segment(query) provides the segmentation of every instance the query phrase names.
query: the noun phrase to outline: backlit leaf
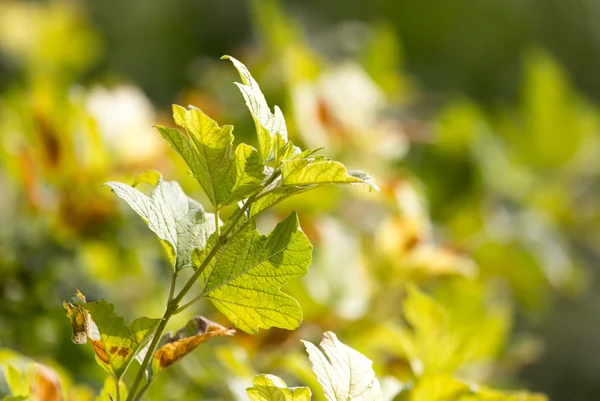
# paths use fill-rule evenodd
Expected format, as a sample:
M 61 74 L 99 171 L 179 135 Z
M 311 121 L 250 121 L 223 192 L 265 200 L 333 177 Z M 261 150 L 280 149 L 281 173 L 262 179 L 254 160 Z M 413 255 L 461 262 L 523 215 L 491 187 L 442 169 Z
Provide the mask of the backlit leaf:
M 79 334 L 83 331 L 91 343 L 96 355 L 96 359 L 100 366 L 112 373 L 117 377 L 121 376 L 131 360 L 147 343 L 151 334 L 158 324 L 159 319 L 152 319 L 144 317 L 136 319 L 128 327 L 122 317 L 116 315 L 113 305 L 103 300 L 94 302 L 82 304 L 64 303 L 67 313 L 79 335 L 73 340 L 80 345 L 88 341 Z M 72 316 L 75 312 L 77 316 L 74 323 Z
M 257 375 L 253 380 L 253 387 L 247 389 L 246 391 L 251 401 L 310 401 L 311 397 L 311 390 L 307 387 L 288 388 L 283 380 L 276 376 L 268 374 Z
M 309 157 L 305 158 L 294 158 L 283 161 L 281 168 L 282 174 L 282 187 L 312 185 L 349 184 L 362 184 L 378 191 L 379 189 L 372 177 L 365 173 L 360 171 L 348 171 L 342 163 L 334 161 L 321 157 Z
M 223 246 L 206 268 L 199 280 L 203 288 L 202 293 L 238 328 L 249 333 L 257 333 L 260 328 L 278 327 L 293 330 L 300 324 L 302 317 L 301 309 L 297 301 L 280 290 L 282 285 L 295 278 L 303 276 L 306 272 L 311 260 L 312 246 L 300 228 L 297 215 L 293 212 L 288 218 L 278 224 L 268 236 L 260 235 L 253 224 L 248 224 L 234 239 Z M 194 266 L 198 266 L 206 252 L 194 252 Z
M 234 203 L 245 198 L 253 191 L 259 188 L 266 176 L 264 167 L 256 150 L 249 145 L 241 144 L 233 151 L 233 143 L 232 126 L 219 127 L 217 123 L 198 109 L 191 107 L 187 110 L 181 106 L 173 105 L 175 123 L 185 128 L 186 134 L 176 129 L 160 126 L 156 126 L 160 133 L 170 145 L 187 163 L 193 175 L 198 181 L 215 207 Z
M 215 230 L 215 219 L 213 214 L 205 212 L 199 203 L 185 195 L 179 184 L 175 182 L 163 181 L 161 175 L 155 172 L 145 173 L 141 179 L 155 185 L 150 197 L 133 187 L 117 182 L 106 183 L 118 197 L 126 201 L 133 210 L 144 219 L 148 226 L 159 238 L 165 247 L 175 271 L 190 265 L 192 251 L 197 248 L 203 249 L 208 238 Z
M 241 92 L 252 115 L 256 125 L 259 147 L 259 154 L 262 161 L 266 161 L 271 154 L 278 134 L 284 142 L 287 142 L 287 129 L 284 117 L 279 107 L 275 106 L 272 113 L 258 84 L 254 79 L 245 65 L 234 58 L 230 56 L 223 56 L 224 59 L 229 59 L 238 71 L 241 77 L 242 83 L 236 83 Z
M 322 351 L 312 343 L 304 341 L 314 371 L 328 401 L 369 401 L 382 400 L 382 395 L 379 383 L 372 368 L 372 361 L 355 350 L 339 341 L 334 333 L 326 331 L 320 344 Z

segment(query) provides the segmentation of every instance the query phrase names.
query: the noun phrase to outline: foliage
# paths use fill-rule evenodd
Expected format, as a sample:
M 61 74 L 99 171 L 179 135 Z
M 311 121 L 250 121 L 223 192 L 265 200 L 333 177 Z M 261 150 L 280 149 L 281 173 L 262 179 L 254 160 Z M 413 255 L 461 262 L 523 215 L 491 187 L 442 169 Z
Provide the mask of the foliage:
M 88 304 L 80 293 L 74 303 L 64 303 L 72 323 L 75 343 L 85 343 L 88 337 L 96 354 L 96 361 L 111 374 L 119 384 L 130 363 L 137 357 L 141 365 L 126 400 L 141 400 L 157 373 L 192 351 L 197 345 L 215 335 L 232 335 L 232 331 L 215 324 L 202 317 L 195 318 L 188 325 L 203 323 L 201 330 L 185 336 L 185 328 L 174 337 L 162 342 L 162 335 L 171 317 L 200 299 L 207 298 L 239 329 L 256 334 L 260 328 L 278 327 L 293 330 L 301 323 L 302 313 L 297 301 L 280 290 L 281 284 L 305 274 L 311 259 L 312 246 L 300 228 L 297 216 L 293 213 L 277 225 L 268 236 L 260 235 L 255 226 L 256 217 L 286 197 L 324 185 L 351 183 L 376 187 L 372 178 L 363 172 L 349 172 L 339 163 L 314 155 L 316 150 L 302 151 L 288 141 L 283 116 L 277 107 L 272 115 L 259 87 L 243 64 L 230 57 L 239 72 L 245 85 L 239 85 L 256 123 L 260 152 L 247 145 L 239 145 L 233 153 L 231 127 L 220 127 L 198 109 L 174 106 L 174 120 L 186 129 L 186 133 L 164 127 L 158 127 L 165 139 L 184 159 L 216 209 L 214 215 L 206 214 L 200 204 L 186 196 L 176 182 L 164 182 L 158 173 L 150 172 L 138 177 L 134 184 L 144 181 L 155 185 L 150 197 L 136 189 L 119 183 L 106 183 L 117 196 L 123 199 L 142 217 L 164 246 L 173 267 L 171 289 L 163 319 L 137 318 L 128 327 L 123 319 L 115 315 L 113 306 L 104 300 Z M 176 294 L 176 280 L 180 270 L 190 267 L 195 271 Z M 225 205 L 238 202 L 240 206 L 223 225 L 220 220 L 220 212 Z M 200 288 L 199 295 L 184 305 L 180 304 L 192 288 Z M 139 385 L 146 370 L 147 382 L 140 390 Z M 262 201 L 256 210 L 251 207 Z
M 230 98 L 232 70 L 205 58 L 200 64 L 202 80 L 182 91 L 176 103 L 200 105 L 203 110 L 173 106 L 173 122 L 133 85 L 102 84 L 88 74 L 102 48 L 79 7 L 60 7 L 56 1 L 18 9 L 20 23 L 0 28 L 0 52 L 23 73 L 2 92 L 0 130 L 0 327 L 1 344 L 39 358 L 58 372 L 64 399 L 117 396 L 115 378 L 104 379 L 105 369 L 122 379 L 120 398 L 128 398 L 122 382 L 135 383 L 138 362 L 144 362 L 154 339 L 156 351 L 139 379 L 138 393 L 152 400 L 243 399 L 254 375 L 271 371 L 293 385 L 310 385 L 313 400 L 326 400 L 319 378 L 311 373 L 300 342 L 330 331 L 372 360 L 385 399 L 428 400 L 448 395 L 460 399 L 518 399 L 529 395 L 488 389 L 521 387 L 516 372 L 540 356 L 540 342 L 526 332 L 527 325 L 536 324 L 558 291 L 575 291 L 581 281 L 580 259 L 572 244 L 592 254 L 597 245 L 596 170 L 598 151 L 596 109 L 577 94 L 553 59 L 538 50 L 525 58 L 522 98 L 518 105 L 489 107 L 450 94 L 440 109 L 409 77 L 400 74 L 404 60 L 392 26 L 382 23 L 361 26 L 362 34 L 349 58 L 325 53 L 313 43 L 343 49 L 342 31 L 307 30 L 274 1 L 254 1 L 258 46 L 245 54 L 268 99 L 276 99 L 283 109 L 269 108 L 259 86 L 242 64 L 232 59 L 242 78 L 238 86 L 251 112 L 249 116 L 238 96 Z M 29 378 L 29 359 L 0 360 L 0 396 L 33 397 L 37 388 Z M 152 337 L 159 318 L 137 321 L 136 316 L 165 316 L 164 300 L 177 297 L 217 246 L 216 251 L 169 320 L 174 332 Z M 256 396 L 307 397 L 307 389 L 289 390 L 282 380 L 266 374 L 255 379 Z M 376 175 L 380 194 L 338 192 L 328 183 L 359 183 L 375 188 L 370 178 L 343 166 L 361 167 Z M 119 311 L 104 301 L 84 303 L 79 297 L 66 306 L 73 328 L 65 324 L 59 301 L 77 287 L 91 299 L 110 299 Z M 131 182 L 131 171 L 162 170 L 138 175 L 131 186 L 115 182 L 106 183 L 123 202 L 114 202 L 108 190 L 97 190 L 106 179 Z M 18 42 L 4 35 L 21 31 L 31 26 L 41 43 Z M 93 350 L 64 343 L 72 329 L 76 342 L 90 342 Z M 341 164 L 300 148 L 321 148 Z M 119 209 L 128 203 L 147 226 Z M 2 383 L 3 375 L 12 377 L 17 393 Z M 230 324 L 238 329 L 235 339 L 215 339 L 233 334 Z M 70 37 L 79 38 L 66 50 L 64 40 Z M 139 389 L 150 378 L 153 390 Z M 90 388 L 73 387 L 72 382 L 85 382 Z M 237 126 L 218 125 L 212 118 Z M 149 239 L 153 232 L 162 246 Z

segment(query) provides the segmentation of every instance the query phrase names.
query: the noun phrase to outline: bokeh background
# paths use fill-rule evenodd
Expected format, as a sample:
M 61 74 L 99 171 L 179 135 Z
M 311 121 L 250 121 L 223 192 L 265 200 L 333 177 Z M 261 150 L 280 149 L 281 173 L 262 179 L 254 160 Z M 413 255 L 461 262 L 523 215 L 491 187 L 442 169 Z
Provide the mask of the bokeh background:
M 140 315 L 160 316 L 168 290 L 169 268 L 160 246 L 144 224 L 100 184 L 115 179 L 130 183 L 135 175 L 152 168 L 181 183 L 188 194 L 204 199 L 197 184 L 186 174 L 186 168 L 151 126 L 157 123 L 173 126 L 170 104 L 197 105 L 222 124 L 234 124 L 237 141 L 254 142 L 253 123 L 235 86 L 236 71 L 218 57 L 228 53 L 247 64 L 271 103 L 282 106 L 292 139 L 309 147 L 325 147 L 324 153 L 373 175 L 383 191 L 373 194 L 356 188 L 319 190 L 282 205 L 262 222 L 265 228 L 292 209 L 299 211 L 303 227 L 316 247 L 309 275 L 285 289 L 301 301 L 306 321 L 296 333 L 277 330 L 216 340 L 203 346 L 158 380 L 148 396 L 153 400 L 240 400 L 254 373 L 276 372 L 290 383 L 316 385 L 298 339 L 316 341 L 326 329 L 374 360 L 377 374 L 411 383 L 421 370 L 445 372 L 505 389 L 522 388 L 545 393 L 553 400 L 600 400 L 600 282 L 597 267 L 600 256 L 600 2 L 592 0 L 470 0 L 284 1 L 270 0 L 0 1 L 0 358 L 19 367 L 31 358 L 53 366 L 69 386 L 86 400 L 101 389 L 104 377 L 89 347 L 74 346 L 62 302 L 78 288 L 91 300 L 107 298 L 128 321 Z M 431 295 L 450 323 L 426 328 L 413 338 L 420 325 L 404 314 L 406 283 L 416 283 Z M 227 325 L 210 305 L 199 305 L 173 324 L 175 329 L 193 314 L 203 314 Z

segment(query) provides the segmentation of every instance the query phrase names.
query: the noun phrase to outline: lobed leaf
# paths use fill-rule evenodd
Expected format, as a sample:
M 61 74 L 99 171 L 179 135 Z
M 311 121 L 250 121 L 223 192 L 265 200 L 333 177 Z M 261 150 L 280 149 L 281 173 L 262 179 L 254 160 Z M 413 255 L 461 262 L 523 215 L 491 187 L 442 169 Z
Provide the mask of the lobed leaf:
M 311 397 L 311 390 L 307 387 L 288 388 L 283 380 L 276 376 L 268 374 L 257 375 L 253 380 L 253 387 L 247 389 L 246 391 L 251 401 L 310 401 Z
M 223 245 L 201 275 L 199 280 L 203 288 L 202 294 L 212 302 L 238 328 L 249 333 L 257 333 L 260 328 L 278 327 L 293 330 L 300 324 L 302 317 L 301 309 L 297 301 L 280 290 L 281 286 L 291 280 L 305 275 L 311 261 L 312 247 L 306 236 L 300 229 L 297 215 L 293 213 L 287 218 L 278 224 L 268 236 L 260 235 L 253 222 L 242 229 L 233 240 Z M 194 252 L 194 266 L 198 267 L 207 252 Z
M 280 136 L 282 142 L 287 142 L 287 129 L 284 117 L 279 107 L 275 106 L 272 113 L 258 84 L 254 79 L 245 65 L 234 58 L 230 56 L 223 56 L 222 59 L 229 59 L 238 71 L 241 77 L 242 83 L 235 83 L 240 90 L 255 122 L 259 146 L 259 153 L 262 163 L 271 156 L 277 140 L 277 136 Z
M 144 219 L 148 226 L 159 238 L 166 249 L 174 270 L 178 270 L 191 264 L 192 251 L 197 248 L 203 249 L 209 237 L 216 229 L 214 214 L 206 213 L 200 204 L 187 196 L 176 182 L 163 181 L 162 176 L 156 172 L 149 172 L 137 177 L 136 182 L 145 181 L 155 186 L 150 197 L 133 187 L 117 182 L 109 182 L 105 184 L 110 187 L 116 196 L 126 201 L 133 210 Z
M 369 401 L 382 400 L 382 395 L 379 383 L 372 368 L 372 361 L 355 350 L 339 341 L 334 333 L 326 331 L 320 344 L 323 351 L 308 341 L 304 341 L 313 369 L 328 401 Z
M 224 205 L 231 204 L 247 197 L 254 191 L 261 187 L 262 183 L 266 177 L 265 169 L 256 150 L 249 145 L 241 144 L 233 151 L 233 143 L 232 126 L 219 127 L 217 123 L 200 110 L 192 107 L 186 109 L 177 105 L 173 105 L 173 114 L 175 122 L 186 130 L 186 134 L 176 129 L 160 126 L 156 126 L 163 137 L 170 145 L 186 162 L 192 174 L 196 178 L 214 206 L 218 208 Z

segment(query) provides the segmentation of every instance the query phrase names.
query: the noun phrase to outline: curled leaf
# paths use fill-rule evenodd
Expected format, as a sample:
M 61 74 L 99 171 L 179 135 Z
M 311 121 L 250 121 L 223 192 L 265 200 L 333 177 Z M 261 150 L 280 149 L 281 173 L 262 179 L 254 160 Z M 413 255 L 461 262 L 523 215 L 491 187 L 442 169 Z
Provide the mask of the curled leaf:
M 188 322 L 186 326 L 181 329 L 174 335 L 167 334 L 163 339 L 164 344 L 155 352 L 152 366 L 153 374 L 157 373 L 171 365 L 194 350 L 200 344 L 216 336 L 231 336 L 235 334 L 235 329 L 227 328 L 201 316 L 196 316 Z

